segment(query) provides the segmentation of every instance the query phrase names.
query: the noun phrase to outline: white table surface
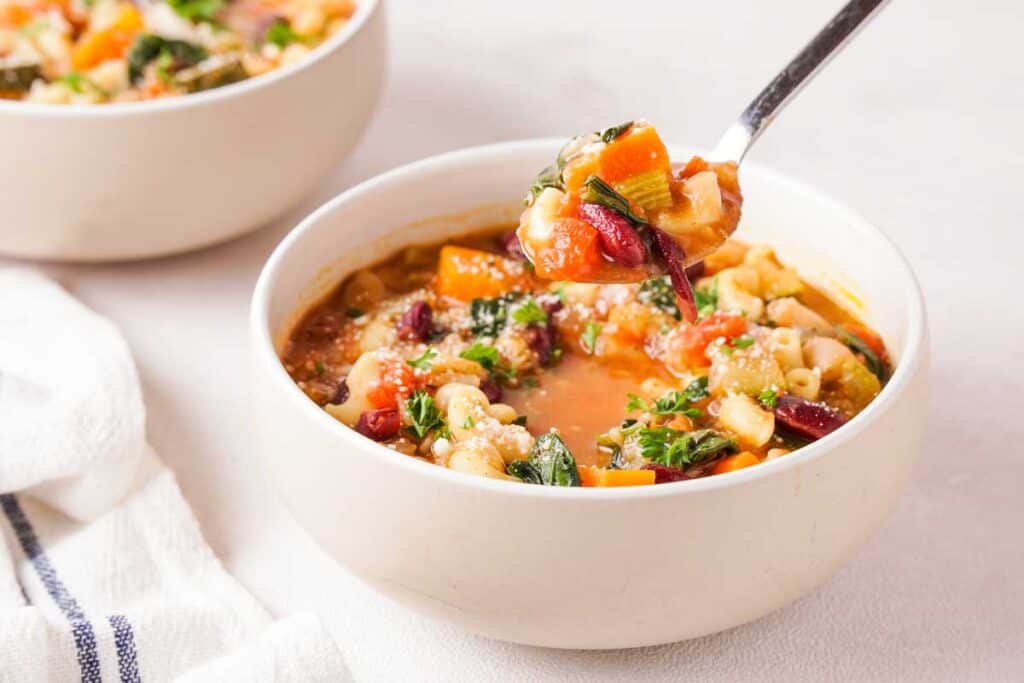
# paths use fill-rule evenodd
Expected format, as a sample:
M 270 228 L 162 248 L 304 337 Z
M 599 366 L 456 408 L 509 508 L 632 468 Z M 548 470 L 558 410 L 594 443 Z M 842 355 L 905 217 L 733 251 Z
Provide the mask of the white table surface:
M 840 3 L 831 2 L 530 0 L 518 3 L 395 0 L 389 5 L 393 42 L 391 82 L 378 115 L 355 155 L 299 209 L 270 227 L 227 245 L 180 257 L 116 266 L 47 266 L 75 295 L 119 324 L 134 351 L 144 384 L 151 440 L 176 474 L 212 546 L 231 571 L 276 614 L 314 608 L 339 638 L 357 679 L 389 679 L 416 668 L 417 652 L 433 651 L 433 664 L 416 678 L 450 680 L 466 669 L 514 679 L 537 678 L 540 670 L 562 679 L 825 680 L 1021 680 L 1024 676 L 1024 463 L 1022 440 L 1024 314 L 1020 305 L 1021 199 L 1024 177 L 1022 5 L 1008 0 L 902 0 L 893 3 L 792 106 L 758 145 L 751 158 L 811 181 L 884 227 L 913 263 L 928 296 L 934 352 L 928 435 L 916 476 L 891 520 L 833 580 L 810 596 L 758 622 L 709 638 L 643 651 L 592 653 L 547 651 L 471 638 L 404 612 L 356 586 L 293 526 L 253 468 L 247 434 L 246 317 L 249 296 L 259 268 L 277 241 L 305 212 L 347 186 L 403 162 L 462 146 L 534 136 L 561 136 L 644 115 L 674 141 L 710 146 L 736 113 Z M 395 634 L 391 657 L 377 657 L 379 644 Z

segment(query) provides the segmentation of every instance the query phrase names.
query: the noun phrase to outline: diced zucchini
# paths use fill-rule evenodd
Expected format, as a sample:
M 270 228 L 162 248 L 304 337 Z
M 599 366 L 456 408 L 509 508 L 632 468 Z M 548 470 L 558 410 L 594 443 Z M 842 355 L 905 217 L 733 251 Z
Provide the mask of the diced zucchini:
M 656 169 L 632 176 L 614 185 L 616 191 L 647 211 L 670 207 L 673 201 L 669 184 L 668 173 L 660 169 Z
M 247 74 L 238 55 L 234 54 L 213 55 L 195 66 L 177 72 L 173 78 L 174 83 L 188 92 L 196 92 L 211 89 L 246 79 Z
M 24 92 L 28 90 L 36 79 L 42 78 L 41 64 L 37 62 L 19 61 L 9 60 L 11 61 L 0 60 L 0 92 Z

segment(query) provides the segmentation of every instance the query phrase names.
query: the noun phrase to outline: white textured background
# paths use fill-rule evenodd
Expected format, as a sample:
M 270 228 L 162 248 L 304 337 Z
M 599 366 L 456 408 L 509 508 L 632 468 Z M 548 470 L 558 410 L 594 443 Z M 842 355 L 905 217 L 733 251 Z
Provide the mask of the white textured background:
M 316 608 L 335 631 L 357 680 L 553 679 L 570 680 L 1024 680 L 1024 421 L 1024 317 L 1020 305 L 1024 163 L 1024 6 L 1014 0 L 896 0 L 799 98 L 760 142 L 751 157 L 809 181 L 882 225 L 909 257 L 926 290 L 935 342 L 930 428 L 916 477 L 890 522 L 831 582 L 798 603 L 755 623 L 710 638 L 649 650 L 598 653 L 554 652 L 484 641 L 428 622 L 373 597 L 329 562 L 287 521 L 252 468 L 247 440 L 246 314 L 249 295 L 260 265 L 284 232 L 308 210 L 349 185 L 400 163 L 461 146 L 533 136 L 563 136 L 639 116 L 652 120 L 671 141 L 709 147 L 750 98 L 839 5 L 839 1 L 526 0 L 516 3 L 458 0 L 393 0 L 389 5 L 393 44 L 391 84 L 378 116 L 357 153 L 302 209 L 253 236 L 197 254 L 135 265 L 51 268 L 81 298 L 122 327 L 136 355 L 146 391 L 151 439 L 177 475 L 213 547 L 237 576 L 276 613 Z

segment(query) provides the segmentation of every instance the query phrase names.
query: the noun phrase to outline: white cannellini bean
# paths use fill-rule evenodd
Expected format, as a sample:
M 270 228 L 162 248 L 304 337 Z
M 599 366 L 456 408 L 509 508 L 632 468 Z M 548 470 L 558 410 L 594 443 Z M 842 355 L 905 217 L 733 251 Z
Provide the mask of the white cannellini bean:
M 742 444 L 749 447 L 758 448 L 766 444 L 774 433 L 775 422 L 773 413 L 761 408 L 753 399 L 745 395 L 732 395 L 722 399 L 719 406 L 718 422 L 721 426 L 735 434 Z
M 448 458 L 447 465 L 450 469 L 480 476 L 499 479 L 516 480 L 505 472 L 505 463 L 497 449 L 484 439 L 475 438 L 458 443 Z

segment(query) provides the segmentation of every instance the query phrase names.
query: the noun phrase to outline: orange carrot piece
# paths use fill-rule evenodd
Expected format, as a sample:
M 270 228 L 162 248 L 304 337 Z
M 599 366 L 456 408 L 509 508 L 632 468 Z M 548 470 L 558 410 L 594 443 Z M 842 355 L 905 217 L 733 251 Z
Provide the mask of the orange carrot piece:
M 582 466 L 578 468 L 582 485 L 589 487 L 610 487 L 648 485 L 655 484 L 655 470 L 643 470 L 631 469 L 627 470 L 617 469 L 608 469 L 589 466 Z
M 464 301 L 468 301 L 480 297 L 495 297 L 511 291 L 526 289 L 529 284 L 529 276 L 523 263 L 509 259 L 493 253 L 464 247 L 448 245 L 442 248 L 440 254 L 436 288 L 439 294 Z
M 104 29 L 83 36 L 74 47 L 71 57 L 74 68 L 80 70 L 89 69 L 105 61 L 122 57 L 143 25 L 141 14 L 133 5 L 125 3 L 119 6 L 118 13 L 113 23 Z
M 714 474 L 721 474 L 734 471 L 755 465 L 760 464 L 760 459 L 752 453 L 744 451 L 740 453 L 726 457 L 717 463 L 713 469 Z
M 655 129 L 649 125 L 642 127 L 635 127 L 628 133 L 608 144 L 599 157 L 599 176 L 610 184 L 644 172 L 656 169 L 670 170 L 670 162 L 667 150 Z
M 542 278 L 551 280 L 588 281 L 604 261 L 601 250 L 597 230 L 587 222 L 574 218 L 560 218 L 553 224 L 550 242 L 536 252 L 534 262 L 537 275 Z

